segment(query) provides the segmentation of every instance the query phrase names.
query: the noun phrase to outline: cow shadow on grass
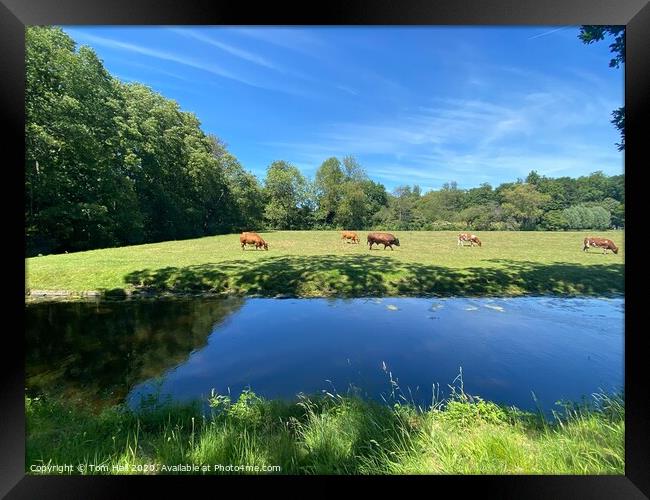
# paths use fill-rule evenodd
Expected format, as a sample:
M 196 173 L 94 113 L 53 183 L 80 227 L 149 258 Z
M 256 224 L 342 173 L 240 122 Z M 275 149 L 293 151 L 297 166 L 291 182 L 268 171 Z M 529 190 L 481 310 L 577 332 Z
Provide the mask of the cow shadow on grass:
M 132 272 L 125 276 L 125 283 L 137 292 L 160 293 L 232 293 L 240 295 L 335 296 L 345 297 L 395 295 L 419 296 L 428 295 L 450 296 L 457 295 L 473 296 L 488 295 L 615 295 L 624 293 L 624 264 L 591 264 L 561 263 L 543 264 L 534 262 L 499 259 L 487 260 L 488 266 L 457 269 L 434 265 L 398 262 L 390 258 L 380 258 L 370 255 L 341 256 L 337 255 L 293 256 L 271 257 L 256 261 L 237 260 L 183 267 L 168 267 L 154 270 L 145 269 Z

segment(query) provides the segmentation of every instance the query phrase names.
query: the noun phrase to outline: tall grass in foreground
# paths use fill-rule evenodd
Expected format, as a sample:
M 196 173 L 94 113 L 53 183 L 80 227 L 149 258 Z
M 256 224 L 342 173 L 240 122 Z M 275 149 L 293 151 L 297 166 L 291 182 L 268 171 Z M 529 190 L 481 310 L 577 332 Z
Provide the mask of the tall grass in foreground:
M 211 465 L 211 470 L 190 473 L 228 473 L 253 471 L 220 469 L 214 465 L 259 466 L 258 473 L 267 473 L 262 467 L 281 466 L 275 473 L 292 474 L 624 474 L 624 401 L 621 395 L 596 394 L 589 404 L 569 406 L 548 421 L 542 414 L 526 413 L 467 395 L 461 390 L 423 410 L 409 403 L 379 404 L 354 397 L 328 394 L 316 397 L 301 397 L 293 403 L 260 398 L 251 391 L 245 391 L 235 401 L 224 395 L 211 395 L 209 415 L 204 413 L 199 402 L 181 405 L 151 401 L 136 412 L 120 406 L 94 414 L 78 404 L 42 398 L 26 398 L 27 432 L 26 471 L 30 473 L 30 466 L 45 464 L 83 464 L 85 474 L 174 473 L 179 471 L 160 467 L 181 464 Z

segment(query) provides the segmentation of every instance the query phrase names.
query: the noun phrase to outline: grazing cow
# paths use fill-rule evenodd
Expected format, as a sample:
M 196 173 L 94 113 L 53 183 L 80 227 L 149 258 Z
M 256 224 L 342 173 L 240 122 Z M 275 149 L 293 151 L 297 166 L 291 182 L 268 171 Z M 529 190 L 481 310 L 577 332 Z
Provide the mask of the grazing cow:
M 480 240 L 476 235 L 469 233 L 460 233 L 458 236 L 458 241 L 457 245 L 460 246 L 464 246 L 464 242 L 469 242 L 471 247 L 475 244 L 479 246 L 479 247 L 483 245 L 482 244 Z
M 240 236 L 240 242 L 243 251 L 246 245 L 254 245 L 256 249 L 261 248 L 268 250 L 268 245 L 257 233 L 253 232 L 242 232 Z
M 618 253 L 618 248 L 612 240 L 604 238 L 592 237 L 586 237 L 584 240 L 584 244 L 583 251 L 587 251 L 589 247 L 603 248 L 603 255 L 607 252 L 608 249 L 613 251 L 614 255 Z
M 388 246 L 393 250 L 393 245 L 400 246 L 399 239 L 393 235 L 389 233 L 377 232 L 369 233 L 367 237 L 367 242 L 371 250 L 373 244 L 383 244 L 385 250 Z
M 356 232 L 350 231 L 343 231 L 341 235 L 341 239 L 343 239 L 349 242 L 350 240 L 354 243 L 360 243 L 360 241 Z

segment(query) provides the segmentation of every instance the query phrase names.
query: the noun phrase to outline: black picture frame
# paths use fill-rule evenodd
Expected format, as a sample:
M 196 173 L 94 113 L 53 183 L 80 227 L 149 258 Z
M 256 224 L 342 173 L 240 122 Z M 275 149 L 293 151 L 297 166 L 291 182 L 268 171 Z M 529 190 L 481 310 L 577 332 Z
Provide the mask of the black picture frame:
M 484 1 L 460 0 L 331 0 L 317 4 L 261 2 L 252 6 L 245 2 L 196 0 L 123 0 L 108 2 L 97 0 L 0 0 L 0 97 L 5 125 L 3 156 L 4 174 L 11 174 L 10 184 L 3 197 L 5 221 L 11 222 L 13 233 L 7 233 L 7 247 L 20 249 L 20 245 L 8 242 L 24 241 L 24 216 L 19 202 L 6 194 L 22 191 L 24 156 L 24 26 L 29 25 L 102 25 L 119 24 L 142 25 L 394 25 L 570 25 L 593 24 L 626 25 L 625 103 L 626 112 L 625 188 L 627 193 L 626 230 L 627 234 L 642 234 L 642 167 L 650 165 L 648 141 L 642 130 L 642 120 L 648 117 L 648 97 L 650 93 L 650 7 L 647 0 L 488 0 Z M 650 393 L 643 380 L 648 380 L 648 363 L 644 361 L 643 338 L 645 333 L 640 313 L 643 296 L 640 272 L 640 246 L 629 244 L 626 248 L 625 277 L 625 401 L 626 405 L 625 476 L 458 476 L 388 477 L 383 481 L 432 480 L 435 488 L 446 486 L 472 494 L 502 498 L 648 498 L 650 494 L 650 447 L 648 402 Z M 2 349 L 2 388 L 0 395 L 0 495 L 9 498 L 64 497 L 113 498 L 130 493 L 137 484 L 149 492 L 161 487 L 168 495 L 187 494 L 186 478 L 159 477 L 155 478 L 30 476 L 25 474 L 24 353 L 23 341 L 18 341 L 18 347 Z M 25 276 L 22 271 L 25 257 L 24 251 L 13 266 L 7 262 L 7 271 L 16 270 L 4 300 L 8 312 L 19 320 L 26 304 L 21 291 Z M 19 337 L 20 322 L 3 329 L 6 337 Z M 255 477 L 247 480 L 263 485 L 278 478 Z M 207 481 L 240 481 L 247 478 L 203 478 Z M 363 478 L 331 478 L 349 481 Z

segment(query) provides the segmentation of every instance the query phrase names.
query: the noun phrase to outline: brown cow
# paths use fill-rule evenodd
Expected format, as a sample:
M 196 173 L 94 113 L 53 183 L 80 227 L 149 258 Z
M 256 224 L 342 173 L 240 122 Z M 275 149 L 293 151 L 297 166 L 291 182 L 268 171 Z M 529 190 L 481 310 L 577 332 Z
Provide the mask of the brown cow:
M 341 234 L 341 239 L 345 239 L 346 241 L 350 241 L 350 240 L 354 243 L 360 243 L 360 241 L 356 232 L 350 231 L 343 231 Z
M 482 244 L 480 240 L 476 235 L 469 233 L 460 233 L 458 236 L 458 241 L 457 245 L 460 246 L 464 246 L 464 242 L 468 241 L 470 242 L 470 246 L 472 246 L 476 243 L 479 247 L 483 245 Z
M 261 248 L 268 250 L 268 245 L 257 233 L 253 232 L 242 232 L 240 236 L 240 241 L 243 251 L 246 245 L 254 245 L 256 249 Z
M 587 251 L 589 247 L 594 247 L 603 248 L 603 254 L 605 254 L 608 249 L 613 251 L 614 255 L 618 253 L 618 248 L 612 240 L 604 238 L 594 237 L 586 237 L 584 240 L 584 244 L 583 251 Z
M 367 242 L 371 250 L 373 244 L 383 244 L 385 249 L 388 247 L 390 247 L 392 251 L 393 249 L 392 245 L 400 246 L 399 239 L 393 235 L 389 233 L 378 232 L 368 233 Z

